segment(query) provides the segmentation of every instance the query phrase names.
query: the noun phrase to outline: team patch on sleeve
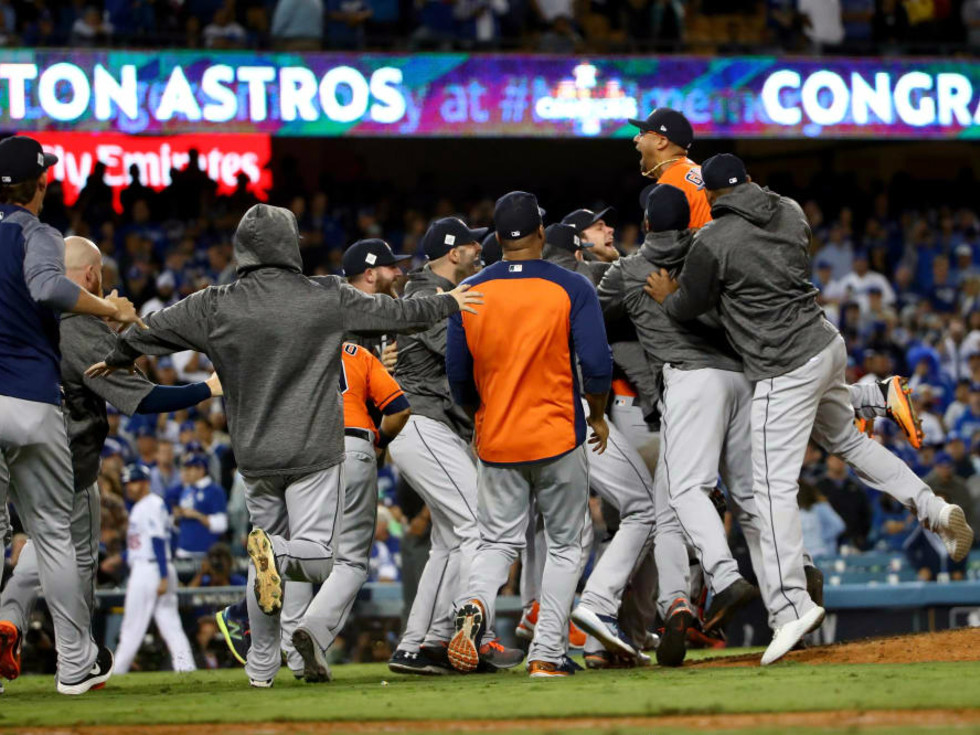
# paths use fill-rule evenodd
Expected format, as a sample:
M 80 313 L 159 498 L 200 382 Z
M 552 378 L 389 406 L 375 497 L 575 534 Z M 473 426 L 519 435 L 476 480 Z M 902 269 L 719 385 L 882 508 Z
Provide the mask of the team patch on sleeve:
M 697 187 L 698 191 L 704 188 L 703 180 L 701 176 L 701 167 L 694 167 L 689 170 L 685 176 L 686 180 Z

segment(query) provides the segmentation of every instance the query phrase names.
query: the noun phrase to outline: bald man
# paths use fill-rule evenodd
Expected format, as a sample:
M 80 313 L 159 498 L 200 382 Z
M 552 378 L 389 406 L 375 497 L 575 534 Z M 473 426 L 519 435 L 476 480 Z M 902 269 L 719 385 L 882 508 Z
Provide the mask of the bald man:
M 61 376 L 64 399 L 63 405 L 71 454 L 75 493 L 71 526 L 77 569 L 66 560 L 60 567 L 64 573 L 81 576 L 87 608 L 73 612 L 73 619 L 78 626 L 87 626 L 93 609 L 101 514 L 97 481 L 102 446 L 108 431 L 106 408 L 107 401 L 126 414 L 167 412 L 187 408 L 222 392 L 216 375 L 204 383 L 175 387 L 154 385 L 140 372 L 120 371 L 104 379 L 89 379 L 84 376 L 85 369 L 105 356 L 115 346 L 115 334 L 107 322 L 94 315 L 64 314 L 60 327 Z M 19 677 L 21 636 L 40 591 L 37 555 L 33 542 L 28 541 L 0 598 L 0 677 L 10 680 Z M 71 236 L 65 239 L 65 268 L 67 277 L 85 291 L 98 297 L 102 297 L 102 257 L 95 244 L 84 238 Z M 5 502 L 8 482 L 6 468 L 0 465 L 0 498 Z

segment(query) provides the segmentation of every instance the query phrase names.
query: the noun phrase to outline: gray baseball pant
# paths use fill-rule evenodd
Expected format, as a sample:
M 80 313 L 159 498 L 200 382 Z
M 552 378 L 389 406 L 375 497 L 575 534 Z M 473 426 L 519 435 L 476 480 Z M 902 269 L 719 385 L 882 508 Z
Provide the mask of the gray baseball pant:
M 265 531 L 270 536 L 280 573 L 285 580 L 300 581 L 316 584 L 325 581 L 331 573 L 344 505 L 344 469 L 342 463 L 329 468 L 300 476 L 281 475 L 245 478 L 247 507 L 252 525 Z M 266 615 L 260 610 L 255 594 L 246 594 L 251 632 L 251 645 L 247 658 L 246 671 L 251 679 L 266 680 L 273 678 L 280 668 L 281 614 Z M 322 586 L 299 622 L 322 648 L 329 635 L 328 618 L 331 601 L 325 598 Z M 248 589 L 253 589 L 255 580 L 254 564 L 249 564 Z
M 403 430 L 389 446 L 392 461 L 429 508 L 432 521 L 430 556 L 420 579 L 416 597 L 398 648 L 405 651 L 417 651 L 421 645 L 447 642 L 453 635 L 452 601 L 461 593 L 481 541 L 477 521 L 477 471 L 468 444 L 445 424 L 424 416 L 412 415 Z
M 560 663 L 567 649 L 568 621 L 578 579 L 582 551 L 581 536 L 588 505 L 589 473 L 585 447 L 580 446 L 557 459 L 511 466 L 495 466 L 479 463 L 478 520 L 481 540 L 478 553 L 472 565 L 465 593 L 458 598 L 457 606 L 476 598 L 486 612 L 488 628 L 493 627 L 496 596 L 501 586 L 506 582 L 510 568 L 525 545 L 530 503 L 532 495 L 543 517 L 547 546 L 547 554 L 540 592 L 540 609 L 533 642 L 528 655 L 529 660 Z
M 609 425 L 609 435 L 606 450 L 602 455 L 592 451 L 587 452 L 591 488 L 620 512 L 619 528 L 594 567 L 581 597 L 580 603 L 597 614 L 616 617 L 626 585 L 645 554 L 649 552 L 653 542 L 655 528 L 654 481 L 642 460 L 623 434 L 613 425 Z
M 79 574 L 71 529 L 71 522 L 75 504 L 71 458 L 64 418 L 61 409 L 57 406 L 0 395 L 0 449 L 9 472 L 11 498 L 28 533 L 34 541 L 41 585 L 54 622 L 56 645 L 59 657 L 59 676 L 62 681 L 75 682 L 88 675 L 99 652 L 91 634 L 91 619 L 86 582 Z
M 370 556 L 376 529 L 378 496 L 377 481 L 377 462 L 372 444 L 363 438 L 345 436 L 344 478 L 345 482 L 343 515 L 336 547 L 336 559 L 331 573 L 321 587 L 325 603 L 323 613 L 327 634 L 322 641 L 324 649 L 329 648 L 345 625 L 358 594 L 368 578 Z M 303 661 L 292 645 L 292 635 L 313 598 L 313 585 L 302 582 L 286 582 L 281 616 L 282 632 L 281 648 L 287 653 L 287 665 L 294 672 L 303 672 Z
M 862 481 L 871 487 L 886 492 L 917 513 L 922 523 L 936 523 L 945 504 L 899 459 L 878 443 L 861 434 L 853 425 L 854 409 L 845 376 L 847 358 L 844 340 L 839 336 L 801 367 L 783 375 L 757 381 L 752 410 L 752 443 L 756 502 L 762 517 L 763 568 L 767 583 L 763 591 L 772 627 L 781 626 L 806 614 L 816 605 L 807 594 L 803 562 L 802 530 L 797 499 L 799 473 L 810 437 L 826 451 L 837 455 L 853 467 Z
M 752 446 L 749 431 L 752 402 L 752 386 L 743 373 L 713 369 L 681 370 L 665 364 L 663 371 L 664 383 L 662 444 L 664 448 L 662 470 L 670 506 L 686 539 L 693 547 L 712 591 L 717 595 L 740 578 L 737 565 L 730 551 L 723 523 L 708 495 L 717 485 L 719 472 L 729 492 L 754 562 L 761 562 L 759 521 L 752 490 Z M 660 553 L 679 559 L 679 551 L 669 546 Z M 675 595 L 678 590 L 662 589 L 661 608 L 665 601 L 664 594 Z M 675 581 L 667 574 L 668 585 Z
M 89 488 L 75 492 L 70 531 L 75 551 L 78 571 L 90 616 L 94 613 L 96 577 L 101 527 L 101 511 L 98 484 L 94 482 Z M 17 564 L 0 597 L 0 619 L 12 622 L 23 632 L 26 628 L 31 614 L 41 593 L 41 586 L 37 554 L 34 541 L 29 539 L 22 550 Z M 0 470 L 0 483 L 4 483 L 3 474 Z

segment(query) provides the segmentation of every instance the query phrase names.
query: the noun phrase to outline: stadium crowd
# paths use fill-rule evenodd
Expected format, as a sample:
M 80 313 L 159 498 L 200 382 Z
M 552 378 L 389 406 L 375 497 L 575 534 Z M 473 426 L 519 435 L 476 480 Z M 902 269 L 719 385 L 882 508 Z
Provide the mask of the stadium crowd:
M 0 5 L 0 45 L 96 47 L 111 46 L 154 46 L 221 49 L 268 48 L 299 51 L 365 49 L 515 49 L 545 52 L 721 52 L 798 51 L 825 53 L 926 53 L 967 52 L 980 44 L 980 1 L 971 0 L 109 0 L 100 4 L 88 0 L 1 0 Z
M 874 428 L 878 439 L 907 462 L 939 494 L 963 507 L 972 526 L 980 525 L 980 219 L 974 209 L 898 203 L 888 190 L 855 198 L 857 210 L 821 195 L 819 186 L 812 192 L 798 192 L 813 231 L 813 276 L 828 318 L 839 325 L 848 343 L 850 382 L 874 380 L 896 373 L 910 376 L 925 435 L 924 448 L 916 452 L 891 422 L 881 419 Z M 101 456 L 102 532 L 98 583 L 106 588 L 125 585 L 126 567 L 122 560 L 127 520 L 120 475 L 127 462 L 138 461 L 151 469 L 151 488 L 173 509 L 173 549 L 187 587 L 218 587 L 244 585 L 245 540 L 249 527 L 242 482 L 229 441 L 222 399 L 212 398 L 185 412 L 127 418 L 109 406 L 110 433 Z M 119 212 L 97 166 L 76 204 L 66 207 L 59 183 L 50 186 L 42 217 L 62 232 L 90 237 L 103 252 L 105 289 L 119 288 L 145 315 L 207 286 L 234 280 L 231 238 L 241 214 L 256 200 L 245 179 L 231 196 L 220 196 L 204 173 L 189 165 L 164 191 L 155 192 L 135 179 L 122 193 Z M 935 548 L 908 509 L 862 485 L 844 463 L 810 447 L 800 497 L 807 546 L 817 558 L 873 550 L 904 552 L 921 579 L 964 579 L 966 562 L 956 565 Z M 279 177 L 270 201 L 290 207 L 300 223 L 305 269 L 310 273 L 339 273 L 344 246 L 362 237 L 385 237 L 397 251 L 417 255 L 411 267 L 423 264 L 417 243 L 431 218 L 458 213 L 474 227 L 490 224 L 492 196 L 437 201 L 428 208 L 381 198 L 372 208 L 330 198 L 327 193 L 302 194 L 292 177 Z M 379 517 L 371 560 L 371 582 L 404 581 L 408 596 L 427 553 L 428 516 L 420 499 L 386 467 L 379 478 Z M 202 597 L 184 617 L 201 667 L 229 664 L 212 615 L 230 600 Z M 139 366 L 152 380 L 165 386 L 206 380 L 213 371 L 204 354 L 185 352 L 168 357 L 142 358 Z M 366 631 L 336 654 L 357 660 L 381 658 L 396 630 Z M 616 246 L 624 255 L 638 248 L 640 211 L 619 213 Z M 17 536 L 6 564 L 15 566 L 23 537 Z M 598 538 L 603 538 L 602 515 L 597 503 L 594 514 Z M 29 643 L 44 645 L 40 623 Z

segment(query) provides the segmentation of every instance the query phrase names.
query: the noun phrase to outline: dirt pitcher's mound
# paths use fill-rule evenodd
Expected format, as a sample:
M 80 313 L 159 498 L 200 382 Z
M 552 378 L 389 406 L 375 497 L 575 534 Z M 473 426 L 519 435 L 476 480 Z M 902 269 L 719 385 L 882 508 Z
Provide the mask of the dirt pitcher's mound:
M 853 664 L 980 661 L 980 627 L 868 640 L 815 647 L 790 653 L 782 660 L 816 664 Z M 698 667 L 733 667 L 758 665 L 762 654 L 707 659 L 689 665 Z

